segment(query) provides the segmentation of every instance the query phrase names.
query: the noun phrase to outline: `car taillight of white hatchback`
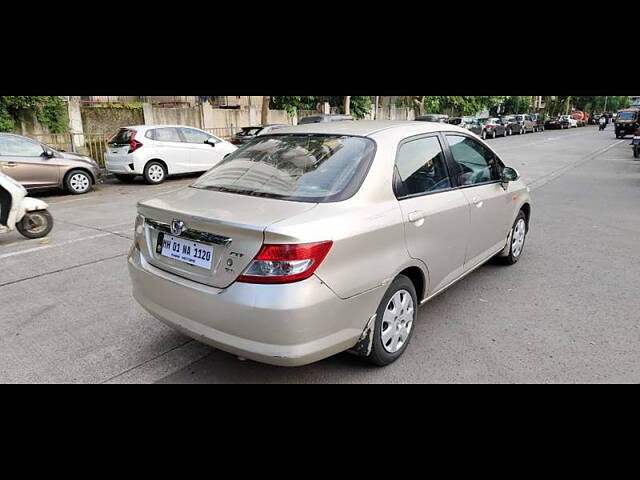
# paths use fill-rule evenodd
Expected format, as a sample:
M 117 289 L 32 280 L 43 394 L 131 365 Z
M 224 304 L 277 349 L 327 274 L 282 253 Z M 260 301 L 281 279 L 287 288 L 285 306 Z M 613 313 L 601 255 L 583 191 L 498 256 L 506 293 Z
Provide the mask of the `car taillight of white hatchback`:
M 328 253 L 333 243 L 331 240 L 322 242 L 301 244 L 265 244 L 244 272 L 236 281 L 240 282 L 249 283 L 280 284 L 296 282 L 309 278 L 317 269 Z

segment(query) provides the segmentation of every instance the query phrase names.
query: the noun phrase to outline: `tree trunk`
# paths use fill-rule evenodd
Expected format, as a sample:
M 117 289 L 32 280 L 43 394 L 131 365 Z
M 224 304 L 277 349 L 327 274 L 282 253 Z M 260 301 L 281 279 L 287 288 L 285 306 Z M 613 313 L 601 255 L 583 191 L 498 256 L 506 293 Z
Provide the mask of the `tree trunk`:
M 264 125 L 268 123 L 268 116 L 270 100 L 271 96 L 263 96 L 262 104 L 261 119 L 261 124 Z
M 344 113 L 345 115 L 349 115 L 350 113 L 350 96 L 344 96 Z

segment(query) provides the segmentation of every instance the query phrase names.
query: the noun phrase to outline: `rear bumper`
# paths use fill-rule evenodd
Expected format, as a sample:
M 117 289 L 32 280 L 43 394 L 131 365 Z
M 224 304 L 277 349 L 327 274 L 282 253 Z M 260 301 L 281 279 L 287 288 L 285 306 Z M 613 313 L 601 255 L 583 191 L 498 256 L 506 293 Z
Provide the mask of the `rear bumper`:
M 121 155 L 113 156 L 106 153 L 104 158 L 105 164 L 105 168 L 108 173 L 126 174 L 133 175 L 140 175 L 144 172 L 138 170 L 135 165 L 134 155 L 125 156 Z
M 375 311 L 384 292 L 381 287 L 343 301 L 315 276 L 303 281 L 284 285 L 263 285 L 235 283 L 224 289 L 218 289 L 187 280 L 156 268 L 147 263 L 136 248 L 131 248 L 128 265 L 133 287 L 133 296 L 146 310 L 159 320 L 193 338 L 228 352 L 264 363 L 285 366 L 297 366 L 311 363 L 351 348 L 358 342 L 368 320 Z

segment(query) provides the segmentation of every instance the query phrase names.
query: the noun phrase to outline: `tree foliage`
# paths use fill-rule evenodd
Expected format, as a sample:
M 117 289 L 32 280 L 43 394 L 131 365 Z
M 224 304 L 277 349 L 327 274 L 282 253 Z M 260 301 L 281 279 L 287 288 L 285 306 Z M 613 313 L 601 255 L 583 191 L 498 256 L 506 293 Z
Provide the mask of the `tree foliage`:
M 286 110 L 289 115 L 293 116 L 297 110 L 315 110 L 318 104 L 328 102 L 331 107 L 337 108 L 340 113 L 344 113 L 344 96 L 272 96 L 272 103 L 273 108 Z M 359 119 L 365 117 L 370 111 L 373 98 L 369 96 L 350 96 L 350 114 Z
M 25 111 L 30 111 L 34 113 L 38 121 L 47 126 L 52 133 L 60 133 L 66 131 L 66 111 L 65 104 L 59 96 L 0 96 L 0 131 L 13 131 L 19 119 L 20 114 Z

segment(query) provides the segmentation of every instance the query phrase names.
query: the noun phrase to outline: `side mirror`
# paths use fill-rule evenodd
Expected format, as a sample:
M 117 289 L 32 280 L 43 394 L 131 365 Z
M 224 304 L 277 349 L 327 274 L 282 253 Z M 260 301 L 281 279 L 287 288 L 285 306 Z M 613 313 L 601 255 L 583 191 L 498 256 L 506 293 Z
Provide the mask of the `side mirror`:
M 56 155 L 55 154 L 52 149 L 45 148 L 43 154 L 45 158 L 52 158 Z
M 215 147 L 216 141 L 214 138 L 210 137 L 206 139 L 204 143 L 211 145 L 213 147 Z
M 514 168 L 508 167 L 504 167 L 501 174 L 501 182 L 504 188 L 507 184 L 512 181 L 517 181 L 520 177 L 519 173 Z

